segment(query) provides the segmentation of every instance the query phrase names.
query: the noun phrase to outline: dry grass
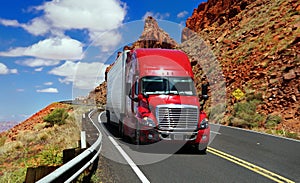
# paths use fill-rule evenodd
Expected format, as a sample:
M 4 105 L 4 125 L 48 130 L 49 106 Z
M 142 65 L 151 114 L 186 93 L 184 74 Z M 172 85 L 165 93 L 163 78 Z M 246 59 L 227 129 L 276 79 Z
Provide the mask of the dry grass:
M 46 128 L 46 125 L 43 123 L 39 123 L 35 125 L 32 131 L 29 130 L 25 131 L 19 131 L 18 135 L 14 141 L 5 142 L 6 137 L 1 137 L 0 156 L 0 182 L 23 182 L 25 179 L 26 171 L 28 167 L 35 167 L 43 165 L 57 165 L 62 163 L 62 150 L 70 148 L 74 148 L 78 146 L 78 140 L 80 140 L 81 120 L 81 115 L 87 110 L 79 106 L 74 107 L 69 112 L 69 116 L 66 121 L 66 124 L 60 126 L 56 125 Z

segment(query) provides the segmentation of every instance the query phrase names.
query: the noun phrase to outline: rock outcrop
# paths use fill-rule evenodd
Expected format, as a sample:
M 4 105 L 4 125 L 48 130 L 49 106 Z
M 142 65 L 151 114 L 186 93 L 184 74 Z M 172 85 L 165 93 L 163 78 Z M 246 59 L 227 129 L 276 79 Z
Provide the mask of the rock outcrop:
M 138 40 L 134 43 L 133 42 L 132 48 L 160 48 L 173 49 L 177 47 L 178 45 L 174 39 L 169 36 L 166 32 L 159 27 L 157 22 L 153 17 L 149 16 L 145 19 L 144 29 L 141 35 Z
M 212 24 L 217 23 L 218 26 L 222 26 L 221 25 L 226 22 L 229 22 L 231 18 L 235 17 L 237 15 L 242 11 L 250 4 L 256 1 L 257 0 L 209 0 L 206 2 L 204 2 L 199 5 L 197 9 L 194 9 L 192 16 L 187 19 L 186 23 L 186 27 L 190 29 L 194 30 L 197 32 L 212 26 Z

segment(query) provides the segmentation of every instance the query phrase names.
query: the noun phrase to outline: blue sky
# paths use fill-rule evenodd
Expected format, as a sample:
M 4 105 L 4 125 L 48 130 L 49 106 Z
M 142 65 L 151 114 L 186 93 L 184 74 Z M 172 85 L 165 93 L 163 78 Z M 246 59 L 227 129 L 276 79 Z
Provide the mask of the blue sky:
M 148 14 L 159 20 L 159 25 L 169 30 L 170 35 L 177 35 L 176 30 L 185 25 L 186 20 L 202 1 L 198 0 L 138 0 L 121 0 L 84 0 L 55 0 L 49 1 L 37 0 L 27 1 L 12 0 L 0 2 L 0 81 L 1 85 L 0 96 L 0 121 L 22 121 L 53 102 L 58 101 L 72 99 L 79 96 L 86 96 L 90 90 L 103 81 L 105 67 L 111 62 L 109 58 L 118 48 L 137 39 L 143 28 L 143 20 Z

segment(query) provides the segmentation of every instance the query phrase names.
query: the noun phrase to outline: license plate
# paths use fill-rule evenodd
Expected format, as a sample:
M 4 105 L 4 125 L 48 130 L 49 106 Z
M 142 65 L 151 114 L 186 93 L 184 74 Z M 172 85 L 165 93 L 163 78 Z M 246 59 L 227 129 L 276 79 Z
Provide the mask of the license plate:
M 182 134 L 174 134 L 173 138 L 175 139 L 173 140 L 184 140 L 184 135 Z

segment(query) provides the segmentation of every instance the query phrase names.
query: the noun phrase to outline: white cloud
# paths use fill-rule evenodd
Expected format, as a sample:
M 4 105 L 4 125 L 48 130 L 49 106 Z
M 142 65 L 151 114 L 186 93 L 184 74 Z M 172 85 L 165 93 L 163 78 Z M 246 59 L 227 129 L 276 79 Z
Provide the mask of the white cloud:
M 39 35 L 43 35 L 51 31 L 51 25 L 45 20 L 41 17 L 39 17 L 32 19 L 28 24 L 24 24 L 20 23 L 16 20 L 0 19 L 0 24 L 4 25 L 5 26 L 20 27 L 24 29 L 28 32 L 32 34 L 37 36 Z
M 116 0 L 103 0 L 99 1 L 91 0 L 87 0 L 83 2 L 82 0 L 62 0 L 60 1 L 53 1 L 45 3 L 44 5 L 40 7 L 45 13 L 44 17 L 52 23 L 54 27 L 66 30 L 73 29 L 86 29 L 91 30 L 104 31 L 116 28 L 121 24 L 125 16 L 126 12 L 126 7 L 124 3 L 122 8 L 120 1 Z
M 24 92 L 26 90 L 24 89 L 20 88 L 15 90 L 18 92 Z
M 30 8 L 28 12 L 32 11 L 36 14 L 41 14 L 38 16 L 25 23 L 21 23 L 15 20 L 0 19 L 0 24 L 7 26 L 20 27 L 24 29 L 31 34 L 36 36 L 41 35 L 50 35 L 51 38 L 46 39 L 27 47 L 16 47 L 4 52 L 0 52 L 0 56 L 14 57 L 23 56 L 30 56 L 43 59 L 62 60 L 79 60 L 83 57 L 82 50 L 83 45 L 78 41 L 70 38 L 66 38 L 66 31 L 71 30 L 81 30 L 89 36 L 89 41 L 94 43 L 96 46 L 100 46 L 103 51 L 106 51 L 114 47 L 121 39 L 119 34 L 115 31 L 110 32 L 108 36 L 103 36 L 101 40 L 93 42 L 98 35 L 116 29 L 121 26 L 126 14 L 127 9 L 127 5 L 119 0 L 102 0 L 98 1 L 92 0 L 87 0 L 83 2 L 82 0 L 53 0 L 36 7 Z
M 16 69 L 11 69 L 8 71 L 12 74 L 17 74 L 18 72 L 18 70 Z
M 9 72 L 9 70 L 6 65 L 5 65 L 1 63 L 0 64 L 0 74 L 8 74 Z
M 178 19 L 179 18 L 182 18 L 186 16 L 188 13 L 187 11 L 183 11 L 177 14 Z
M 121 2 L 118 0 L 102 0 L 98 1 L 92 0 L 85 0 L 84 2 L 81 0 L 61 0 L 57 1 L 53 1 L 47 2 L 40 6 L 31 9 L 33 10 L 42 12 L 42 15 L 33 19 L 26 24 L 21 24 L 16 20 L 12 20 L 0 19 L 0 24 L 7 26 L 21 27 L 30 33 L 34 35 L 44 35 L 50 32 L 60 30 L 62 31 L 74 29 L 86 29 L 90 31 L 105 31 L 109 30 L 114 29 L 121 25 L 123 21 L 126 14 L 126 4 Z
M 97 62 L 89 63 L 77 62 L 77 63 L 69 61 L 66 61 L 64 64 L 51 70 L 49 73 L 52 74 L 63 77 L 58 80 L 62 83 L 68 84 L 73 83 L 73 87 L 80 89 L 92 89 L 99 84 L 99 82 L 103 81 L 104 76 L 104 72 L 106 67 L 103 63 Z M 99 75 L 101 79 L 102 77 L 102 81 L 99 79 Z
M 53 85 L 53 82 L 46 82 L 43 84 L 49 86 Z
M 33 19 L 27 24 L 21 24 L 20 26 L 30 33 L 37 36 L 39 35 L 43 35 L 51 31 L 51 25 L 45 19 L 41 17 L 38 17 Z
M 163 13 L 165 14 L 160 13 L 146 12 L 144 16 L 141 18 L 144 20 L 149 16 L 150 16 L 158 20 L 163 20 L 171 16 L 170 15 L 169 13 Z
M 107 32 L 91 32 L 89 36 L 90 36 L 90 39 L 94 41 L 93 42 L 92 45 L 96 46 L 100 46 L 102 51 L 102 52 L 106 52 L 110 50 L 115 48 L 122 39 L 122 36 L 116 31 L 111 31 Z
M 57 88 L 45 88 L 47 89 L 36 90 L 36 92 L 41 93 L 58 93 L 58 92 Z
M 11 74 L 17 74 L 18 72 L 18 70 L 16 69 L 9 69 L 5 64 L 1 63 L 0 64 L 0 75 Z
M 42 71 L 43 69 L 44 68 L 39 66 L 51 66 L 58 65 L 60 62 L 60 60 L 54 60 L 33 58 L 31 59 L 19 60 L 15 62 L 21 65 L 23 65 L 31 67 L 41 67 L 39 68 L 34 69 L 37 71 Z
M 55 37 L 57 38 L 51 38 L 40 41 L 37 43 L 31 46 L 27 47 L 18 47 L 10 50 L 6 52 L 0 52 L 0 56 L 14 57 L 23 56 L 29 56 L 46 59 L 69 60 L 74 60 L 81 59 L 83 56 L 83 51 L 82 47 L 83 45 L 78 41 L 70 38 L 64 37 L 66 38 L 61 38 Z
M 20 25 L 18 21 L 17 20 L 13 20 L 1 19 L 0 17 L 0 24 L 5 25 L 3 26 L 7 26 L 20 27 Z
M 38 68 L 34 69 L 36 72 L 41 72 L 43 69 L 43 67 Z

